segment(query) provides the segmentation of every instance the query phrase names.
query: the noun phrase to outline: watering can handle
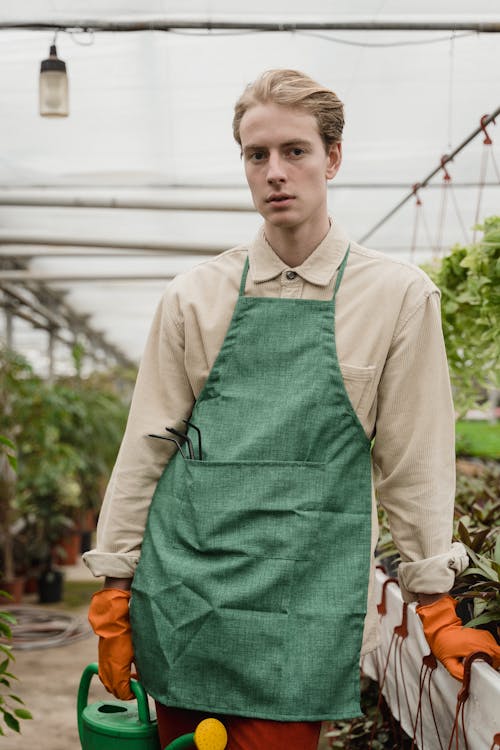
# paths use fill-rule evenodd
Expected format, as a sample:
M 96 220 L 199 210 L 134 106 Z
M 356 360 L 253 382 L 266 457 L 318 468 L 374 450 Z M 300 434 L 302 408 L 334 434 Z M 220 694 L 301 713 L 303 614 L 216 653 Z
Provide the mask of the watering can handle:
M 77 699 L 77 710 L 78 728 L 81 742 L 82 740 L 82 715 L 87 703 L 89 688 L 92 677 L 98 674 L 98 664 L 94 662 L 89 664 L 84 670 L 80 682 Z M 140 683 L 133 678 L 130 683 L 132 692 L 133 692 L 138 704 L 138 712 L 139 720 L 143 723 L 148 725 L 151 721 L 149 707 L 146 692 Z

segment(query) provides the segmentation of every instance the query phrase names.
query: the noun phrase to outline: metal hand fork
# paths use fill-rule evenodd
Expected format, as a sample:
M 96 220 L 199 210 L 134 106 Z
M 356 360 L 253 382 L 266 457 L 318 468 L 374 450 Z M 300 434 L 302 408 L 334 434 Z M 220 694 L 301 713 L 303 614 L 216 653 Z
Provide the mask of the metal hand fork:
M 179 442 L 174 438 L 167 437 L 159 435 L 153 434 L 148 434 L 148 437 L 151 437 L 164 440 L 170 441 L 175 443 L 184 460 L 188 460 L 187 459 L 185 455 Z
M 201 432 L 199 428 L 193 423 L 188 420 L 184 419 L 182 421 L 187 425 L 191 427 L 197 432 L 198 440 L 198 451 L 199 455 L 197 459 L 202 460 L 202 447 Z
M 193 445 L 191 440 L 188 435 L 177 430 L 173 428 L 165 427 L 165 430 L 179 437 L 184 439 L 188 445 L 189 455 L 190 459 L 195 459 Z

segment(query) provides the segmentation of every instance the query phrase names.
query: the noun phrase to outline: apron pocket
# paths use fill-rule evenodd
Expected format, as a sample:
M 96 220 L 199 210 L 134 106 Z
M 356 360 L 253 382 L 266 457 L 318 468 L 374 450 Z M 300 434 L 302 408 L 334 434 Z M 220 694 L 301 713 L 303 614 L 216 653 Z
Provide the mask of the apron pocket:
M 325 478 L 325 463 L 264 461 L 230 462 L 183 461 L 182 465 L 185 473 L 184 494 L 179 491 L 180 483 L 176 483 L 175 516 L 170 524 L 175 536 L 171 541 L 176 547 L 204 553 L 246 555 L 257 557 L 290 560 L 309 559 L 319 523 L 317 511 L 324 500 Z

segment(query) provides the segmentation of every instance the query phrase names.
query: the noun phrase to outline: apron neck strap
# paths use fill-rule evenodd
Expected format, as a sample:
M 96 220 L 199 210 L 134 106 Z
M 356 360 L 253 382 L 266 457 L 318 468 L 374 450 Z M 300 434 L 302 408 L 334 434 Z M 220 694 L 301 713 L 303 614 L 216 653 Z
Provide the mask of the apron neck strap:
M 350 243 L 349 245 L 343 259 L 338 271 L 334 290 L 332 298 L 332 301 L 336 301 L 335 300 L 336 295 L 341 283 L 345 268 L 346 267 L 350 249 Z
M 336 295 L 339 287 L 342 280 L 343 274 L 346 266 L 350 248 L 350 245 L 349 245 L 343 259 L 338 272 L 333 295 L 332 300 L 335 300 Z M 249 260 L 247 255 L 245 262 L 241 278 L 240 286 L 239 291 L 239 296 L 243 297 L 245 293 L 245 289 L 247 276 L 249 267 Z
M 249 262 L 248 255 L 247 255 L 244 266 L 241 279 L 239 293 L 239 297 L 243 297 L 245 293 L 245 288 L 246 282 L 249 266 Z

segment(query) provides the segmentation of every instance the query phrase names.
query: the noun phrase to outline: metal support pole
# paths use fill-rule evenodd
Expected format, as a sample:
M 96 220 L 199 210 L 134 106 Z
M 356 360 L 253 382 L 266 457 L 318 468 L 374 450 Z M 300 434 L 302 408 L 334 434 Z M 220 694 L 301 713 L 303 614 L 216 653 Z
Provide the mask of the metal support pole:
M 388 213 L 380 220 L 366 233 L 358 240 L 362 244 L 368 239 L 384 224 L 409 200 L 415 196 L 415 192 L 425 187 L 432 178 L 442 170 L 445 169 L 445 165 L 452 160 L 461 151 L 479 134 L 483 131 L 485 126 L 494 121 L 496 117 L 500 114 L 500 106 L 495 109 L 493 113 L 482 118 L 481 125 L 477 128 L 465 139 L 449 154 L 443 156 L 438 167 L 437 167 L 421 181 L 417 183 L 409 193 Z
M 11 308 L 8 305 L 4 309 L 5 321 L 6 345 L 8 349 L 13 349 L 13 316 Z
M 54 350 L 55 340 L 54 331 L 52 327 L 48 331 L 48 382 L 51 384 L 54 380 Z

